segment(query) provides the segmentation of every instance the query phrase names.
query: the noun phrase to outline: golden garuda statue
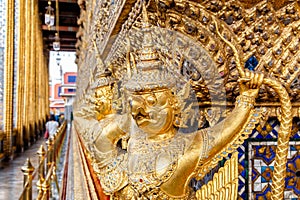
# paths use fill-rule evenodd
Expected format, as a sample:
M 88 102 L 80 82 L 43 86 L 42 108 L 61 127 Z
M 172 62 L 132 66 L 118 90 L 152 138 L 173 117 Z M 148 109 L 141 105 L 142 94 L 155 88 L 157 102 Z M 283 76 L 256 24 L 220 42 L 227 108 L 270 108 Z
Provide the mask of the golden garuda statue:
M 264 79 L 262 74 L 246 71 L 239 80 L 240 88 L 240 94 L 237 98 L 234 110 L 221 122 L 210 128 L 185 132 L 180 127 L 180 116 L 182 111 L 181 100 L 175 92 L 177 85 L 175 78 L 171 75 L 161 57 L 153 45 L 152 33 L 144 7 L 142 26 L 142 32 L 144 37 L 137 61 L 130 73 L 130 77 L 124 85 L 129 109 L 128 113 L 105 124 L 98 133 L 94 133 L 93 147 L 91 148 L 94 168 L 100 180 L 103 191 L 113 199 L 208 199 L 214 197 L 222 199 L 236 199 L 237 179 L 237 170 L 234 166 L 236 159 L 236 154 L 233 155 L 232 160 L 228 161 L 220 175 L 214 179 L 215 183 L 210 185 L 208 189 L 202 189 L 196 193 L 190 189 L 189 185 L 192 178 L 200 179 L 214 167 L 225 157 L 239 146 L 255 126 L 260 116 L 260 110 L 254 108 L 255 98 Z M 127 144 L 120 147 L 119 141 Z

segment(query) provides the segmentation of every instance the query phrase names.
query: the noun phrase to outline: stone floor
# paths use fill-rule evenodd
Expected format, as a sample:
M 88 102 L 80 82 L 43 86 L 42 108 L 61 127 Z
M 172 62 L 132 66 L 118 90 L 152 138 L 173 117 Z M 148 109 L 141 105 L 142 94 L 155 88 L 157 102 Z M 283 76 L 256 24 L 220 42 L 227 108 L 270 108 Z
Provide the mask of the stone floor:
M 32 145 L 29 149 L 25 150 L 23 154 L 19 155 L 15 155 L 17 156 L 11 161 L 5 161 L 0 163 L 0 200 L 15 200 L 19 199 L 23 189 L 23 173 L 21 172 L 21 168 L 25 163 L 27 158 L 30 158 L 30 160 L 34 168 L 37 168 L 38 164 L 38 156 L 36 152 L 37 152 L 41 145 L 44 145 L 45 150 L 46 149 L 45 142 L 44 138 L 41 138 Z M 37 187 L 33 187 L 33 198 L 34 200 L 37 194 L 36 188 Z M 33 182 L 34 186 L 35 186 L 36 182 L 36 177 Z
M 30 161 L 34 168 L 37 169 L 38 167 L 38 157 L 37 152 L 41 145 L 43 145 L 46 151 L 46 143 L 45 145 L 46 140 L 43 138 L 41 138 L 37 141 L 20 155 L 16 155 L 14 159 L 10 161 L 4 161 L 0 162 L 0 200 L 18 200 L 23 190 L 23 180 L 24 176 L 21 170 L 22 167 L 25 163 L 28 157 Z M 66 154 L 68 146 L 68 142 L 71 129 L 71 125 L 68 123 L 67 128 L 66 136 L 64 142 L 62 143 L 62 147 L 59 160 L 57 162 L 56 169 L 56 173 L 58 181 L 58 187 L 60 187 L 62 180 L 64 170 L 64 166 L 66 158 Z M 32 199 L 36 199 L 38 193 L 36 185 L 38 176 L 37 173 L 33 180 L 32 193 Z M 59 199 L 59 193 L 53 181 L 52 183 L 52 189 L 53 187 L 51 198 L 53 200 Z

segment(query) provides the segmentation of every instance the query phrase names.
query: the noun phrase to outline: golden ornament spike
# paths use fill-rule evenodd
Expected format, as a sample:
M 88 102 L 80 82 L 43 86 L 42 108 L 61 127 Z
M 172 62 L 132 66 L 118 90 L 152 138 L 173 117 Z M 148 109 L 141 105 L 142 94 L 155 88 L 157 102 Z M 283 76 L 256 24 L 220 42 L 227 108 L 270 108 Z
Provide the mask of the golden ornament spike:
M 147 12 L 145 0 L 142 4 L 142 17 L 143 19 L 142 26 L 143 24 L 142 28 L 149 28 L 150 26 L 149 20 Z
M 127 63 L 126 67 L 127 71 L 127 76 L 130 78 L 132 75 L 131 69 L 130 54 L 130 41 L 129 37 L 126 37 L 127 45 L 127 52 L 126 57 Z
M 100 53 L 95 40 L 93 40 L 93 45 L 96 52 L 97 65 L 98 63 L 99 65 L 96 66 L 98 67 L 100 65 L 101 67 L 105 65 L 104 64 L 101 58 Z
M 153 28 L 151 28 L 151 24 L 149 22 L 148 16 L 145 3 L 143 3 L 142 10 L 142 28 L 141 30 L 143 34 L 142 48 L 140 52 L 140 58 L 141 62 L 146 61 L 153 61 L 158 60 L 158 56 L 155 48 L 153 42 L 153 35 L 152 37 Z

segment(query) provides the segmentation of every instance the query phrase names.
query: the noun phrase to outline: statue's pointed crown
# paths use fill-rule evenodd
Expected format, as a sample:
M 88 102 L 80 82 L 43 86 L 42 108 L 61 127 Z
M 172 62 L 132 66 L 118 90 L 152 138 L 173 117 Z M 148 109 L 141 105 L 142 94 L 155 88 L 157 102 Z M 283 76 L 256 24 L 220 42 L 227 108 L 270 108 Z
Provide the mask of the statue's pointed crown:
M 140 51 L 140 62 L 143 63 L 147 61 L 159 61 L 158 55 L 156 49 L 154 48 L 152 35 L 151 30 L 152 32 L 151 25 L 149 22 L 149 19 L 147 13 L 145 4 L 143 4 L 142 9 L 142 31 L 144 36 L 142 44 L 142 48 Z
M 159 89 L 169 88 L 174 85 L 172 81 L 173 80 L 169 75 L 163 63 L 160 59 L 157 51 L 154 46 L 153 41 L 152 33 L 154 30 L 149 22 L 149 19 L 147 13 L 145 4 L 143 4 L 142 11 L 142 26 L 141 30 L 143 34 L 143 40 L 141 45 L 141 49 L 138 51 L 139 57 L 138 61 L 137 61 L 135 73 L 130 77 L 129 81 L 125 84 L 125 88 L 130 91 L 135 92 L 146 92 L 150 90 Z
M 116 81 L 114 77 L 113 78 L 112 73 L 110 69 L 106 68 L 104 71 L 105 72 L 100 72 L 103 70 L 101 70 L 97 68 L 97 71 L 95 77 L 95 81 L 93 85 L 92 84 L 92 89 L 96 89 L 101 87 L 111 85 Z

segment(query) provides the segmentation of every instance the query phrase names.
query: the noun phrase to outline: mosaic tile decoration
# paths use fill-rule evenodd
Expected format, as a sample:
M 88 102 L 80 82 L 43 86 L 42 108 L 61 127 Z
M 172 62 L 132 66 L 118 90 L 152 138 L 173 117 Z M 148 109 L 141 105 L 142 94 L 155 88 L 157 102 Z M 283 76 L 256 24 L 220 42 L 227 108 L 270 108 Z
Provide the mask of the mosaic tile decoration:
M 248 194 L 250 199 L 269 199 L 271 192 L 271 188 L 270 184 L 272 183 L 271 177 L 274 169 L 275 153 L 277 142 L 268 141 L 260 142 L 253 142 L 249 141 L 249 155 L 248 159 L 249 165 L 249 173 L 248 177 L 249 185 L 248 183 L 249 189 Z M 290 199 L 292 200 L 300 198 L 300 141 L 291 141 L 288 156 L 287 169 L 286 184 L 286 188 L 284 194 L 284 199 Z
M 277 138 L 280 125 L 279 121 L 276 119 L 269 119 L 262 128 L 261 125 L 258 125 L 254 130 L 250 136 L 250 138 L 261 139 L 273 139 Z
M 278 132 L 280 127 L 280 123 L 277 119 L 272 118 L 268 120 L 262 128 L 261 125 L 258 125 L 254 130 L 250 136 L 250 138 L 257 139 L 276 139 L 278 135 Z M 291 139 L 300 139 L 300 130 L 299 132 L 300 126 L 300 120 L 298 119 L 294 119 L 293 122 L 292 132 L 291 135 Z
M 238 148 L 238 159 L 239 165 L 238 169 L 239 173 L 238 188 L 238 195 L 239 199 L 247 199 L 247 187 L 248 169 L 248 165 L 246 157 L 247 157 L 247 154 L 245 153 L 247 148 L 247 142 L 246 142 Z
M 266 199 L 270 193 L 270 189 L 269 185 L 271 181 L 270 177 L 271 177 L 274 164 L 275 154 L 275 146 L 277 138 L 280 125 L 279 120 L 273 118 L 266 121 L 266 122 L 263 126 L 259 125 L 253 130 L 248 140 L 247 140 L 237 149 L 239 153 L 239 184 L 238 191 L 239 199 L 247 200 L 250 199 Z M 289 157 L 289 161 L 288 165 L 291 170 L 287 175 L 286 181 L 290 181 L 286 187 L 285 196 L 286 199 L 300 199 L 300 190 L 294 185 L 292 183 L 298 184 L 298 179 L 293 178 L 296 173 L 300 176 L 300 171 L 295 170 L 299 164 L 300 168 L 300 161 L 298 161 L 298 157 L 293 160 L 292 158 L 300 148 L 300 142 L 291 142 Z M 296 117 L 293 121 L 293 125 L 291 137 L 291 141 L 300 139 L 300 120 Z M 300 178 L 299 180 L 299 187 L 300 189 Z M 257 145 L 258 142 L 261 146 Z

